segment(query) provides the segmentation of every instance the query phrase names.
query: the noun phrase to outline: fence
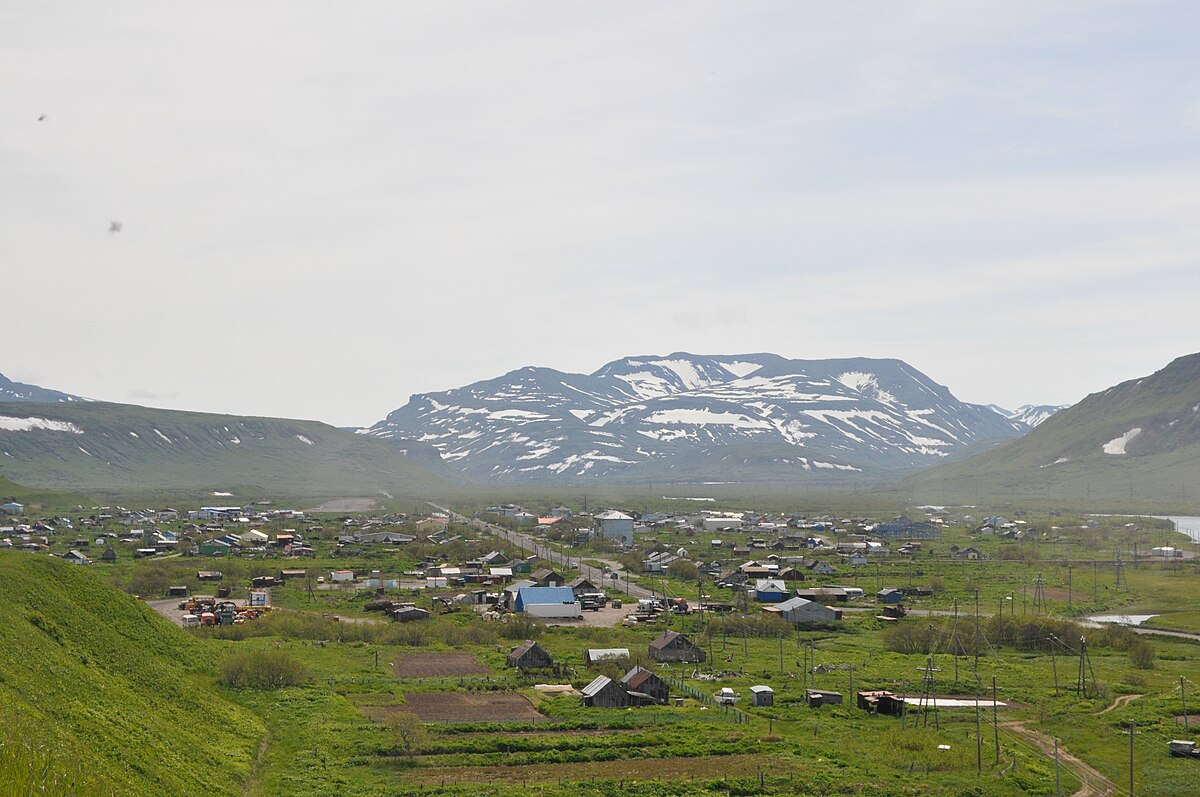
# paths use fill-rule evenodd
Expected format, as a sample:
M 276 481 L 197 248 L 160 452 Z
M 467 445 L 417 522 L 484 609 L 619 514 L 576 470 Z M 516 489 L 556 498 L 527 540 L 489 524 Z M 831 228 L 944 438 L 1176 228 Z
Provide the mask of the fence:
M 701 691 L 674 677 L 665 677 L 665 681 L 680 692 L 707 705 L 719 708 L 723 714 L 729 717 L 730 721 L 740 724 L 744 723 L 749 724 L 752 716 L 731 705 L 719 702 L 711 695 Z

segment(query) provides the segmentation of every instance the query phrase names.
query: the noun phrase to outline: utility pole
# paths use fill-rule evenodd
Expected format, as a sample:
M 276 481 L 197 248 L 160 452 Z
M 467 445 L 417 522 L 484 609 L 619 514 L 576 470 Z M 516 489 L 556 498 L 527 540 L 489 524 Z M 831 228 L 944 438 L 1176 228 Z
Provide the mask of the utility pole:
M 994 735 L 995 757 L 997 766 L 1000 760 L 1000 749 L 998 733 L 997 689 L 995 676 L 993 674 L 992 681 L 993 709 L 993 723 Z
M 975 609 L 974 660 L 974 670 L 978 673 L 979 643 L 979 625 L 980 621 L 979 608 L 979 590 L 975 589 Z
M 1055 688 L 1055 697 L 1059 697 L 1059 685 L 1057 673 L 1056 658 L 1056 648 L 1052 645 L 1051 649 L 1053 673 Z M 1052 635 L 1049 639 L 1053 642 L 1057 641 Z
M 1054 739 L 1055 776 L 1056 790 L 1055 793 L 1056 797 L 1061 797 L 1060 763 L 1058 745 L 1058 740 Z
M 1185 735 L 1189 733 L 1189 722 L 1186 704 L 1185 685 L 1184 677 L 1180 676 L 1180 686 L 1183 715 L 1185 731 Z
M 1072 580 L 1072 566 L 1068 564 L 1068 607 L 1071 608 L 1073 603 Z
M 1129 720 L 1129 754 L 1130 758 L 1129 767 L 1129 796 L 1133 797 L 1134 793 L 1134 720 Z
M 981 728 L 980 724 L 979 705 L 978 694 L 975 695 L 975 718 L 977 746 L 977 776 L 981 776 L 982 766 Z

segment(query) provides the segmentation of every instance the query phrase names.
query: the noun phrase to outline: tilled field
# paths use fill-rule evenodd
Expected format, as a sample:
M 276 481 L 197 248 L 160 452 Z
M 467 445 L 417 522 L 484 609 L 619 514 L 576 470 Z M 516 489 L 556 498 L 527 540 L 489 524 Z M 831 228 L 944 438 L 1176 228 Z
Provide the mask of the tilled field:
M 470 693 L 455 692 L 451 693 L 405 693 L 406 706 L 402 708 L 413 712 L 424 722 L 534 722 L 549 721 L 549 718 L 537 712 L 523 695 L 512 692 Z
M 490 674 L 491 671 L 481 666 L 472 654 L 450 653 L 435 653 L 414 652 L 400 654 L 394 664 L 394 672 L 398 678 L 424 678 Z

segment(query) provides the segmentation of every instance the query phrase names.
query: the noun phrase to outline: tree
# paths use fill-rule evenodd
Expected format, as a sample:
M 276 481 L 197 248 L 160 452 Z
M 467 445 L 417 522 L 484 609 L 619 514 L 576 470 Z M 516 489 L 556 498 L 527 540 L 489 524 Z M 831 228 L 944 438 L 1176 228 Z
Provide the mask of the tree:
M 396 745 L 411 759 L 416 749 L 420 748 L 428 739 L 424 725 L 416 715 L 408 711 L 400 710 L 389 713 L 387 723 L 394 736 Z
M 669 564 L 667 568 L 668 574 L 672 577 L 694 582 L 699 577 L 699 571 L 696 564 L 685 559 L 677 559 Z

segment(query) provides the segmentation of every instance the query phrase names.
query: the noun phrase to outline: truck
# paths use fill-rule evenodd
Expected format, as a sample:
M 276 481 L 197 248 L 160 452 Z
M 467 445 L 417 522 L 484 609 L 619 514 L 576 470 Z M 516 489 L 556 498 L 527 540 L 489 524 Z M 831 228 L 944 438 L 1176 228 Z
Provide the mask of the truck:
M 714 697 L 715 701 L 719 704 L 726 705 L 731 705 L 737 703 L 742 698 L 732 688 L 724 687 L 718 691 Z

